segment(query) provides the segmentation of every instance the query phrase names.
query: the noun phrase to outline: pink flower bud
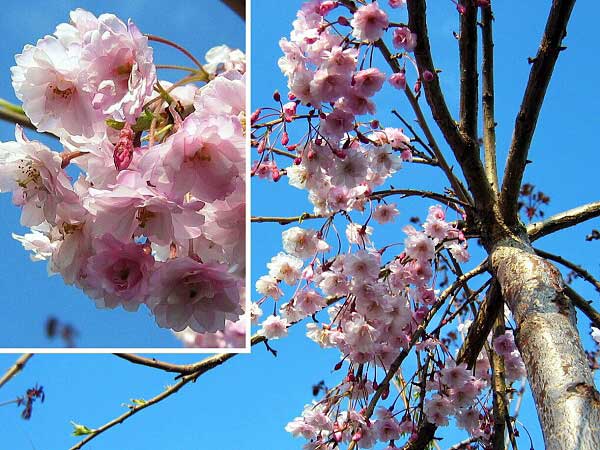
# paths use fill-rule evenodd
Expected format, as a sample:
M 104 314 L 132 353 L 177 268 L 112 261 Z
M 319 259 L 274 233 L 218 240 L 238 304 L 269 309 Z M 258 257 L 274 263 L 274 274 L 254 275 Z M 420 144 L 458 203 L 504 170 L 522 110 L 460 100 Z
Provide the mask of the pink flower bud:
M 258 120 L 260 115 L 262 111 L 260 107 L 259 109 L 258 109 L 252 113 L 251 118 L 251 123 L 253 124 Z
M 352 441 L 357 442 L 362 438 L 362 433 L 359 429 L 352 437 Z
M 430 82 L 434 80 L 435 78 L 435 74 L 432 72 L 428 70 L 425 70 L 422 75 L 424 81 L 426 82 Z
M 273 98 L 276 102 L 280 102 L 281 100 L 281 96 L 279 92 L 279 91 L 276 90 L 273 94 Z
M 118 141 L 114 148 L 113 158 L 115 166 L 118 171 L 124 170 L 128 168 L 133 158 L 134 145 L 133 145 L 134 133 L 130 124 L 126 123 L 120 132 Z
M 298 165 L 301 164 L 302 160 L 302 158 L 300 157 L 298 157 L 294 159 L 294 165 Z
M 338 6 L 338 1 L 327 0 L 322 2 L 319 8 L 319 15 L 323 16 L 327 15 L 327 14 Z
M 281 139 L 281 144 L 285 146 L 289 143 L 289 136 L 287 132 L 285 130 L 282 134 Z
M 338 24 L 342 26 L 350 26 L 350 23 L 346 17 L 340 16 L 337 20 Z
M 417 79 L 413 88 L 414 91 L 417 95 L 420 91 L 422 86 L 421 80 L 419 79 Z
M 266 147 L 266 139 L 262 139 L 259 143 L 257 150 L 258 153 L 261 154 L 265 151 Z
M 290 101 L 284 105 L 283 106 L 282 110 L 286 121 L 290 122 L 295 114 L 296 114 L 297 104 L 298 103 Z
M 281 174 L 278 168 L 273 168 L 272 171 L 272 180 L 275 182 L 279 181 L 280 177 L 281 179 Z

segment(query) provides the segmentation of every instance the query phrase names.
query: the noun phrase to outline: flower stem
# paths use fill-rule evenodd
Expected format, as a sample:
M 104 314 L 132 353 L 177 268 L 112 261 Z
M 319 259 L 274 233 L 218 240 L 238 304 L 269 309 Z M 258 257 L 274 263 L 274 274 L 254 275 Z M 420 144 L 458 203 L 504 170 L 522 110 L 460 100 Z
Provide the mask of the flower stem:
M 180 51 L 190 58 L 198 67 L 200 72 L 204 78 L 203 81 L 208 81 L 210 75 L 206 71 L 203 66 L 188 50 L 176 43 L 165 38 L 160 37 L 155 35 L 147 34 L 145 36 L 151 41 L 159 42 L 170 46 Z

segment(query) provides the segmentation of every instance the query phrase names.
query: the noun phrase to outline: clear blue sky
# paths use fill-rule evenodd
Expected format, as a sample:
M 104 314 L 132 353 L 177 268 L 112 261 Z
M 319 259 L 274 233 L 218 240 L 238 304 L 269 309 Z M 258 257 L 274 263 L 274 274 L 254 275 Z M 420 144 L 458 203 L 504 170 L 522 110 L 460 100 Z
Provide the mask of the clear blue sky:
M 301 448 L 303 440 L 294 440 L 282 429 L 311 399 L 310 386 L 323 379 L 332 386 L 339 375 L 330 371 L 339 358 L 335 350 L 324 352 L 304 337 L 304 326 L 293 328 L 288 339 L 272 343 L 280 352 L 275 359 L 260 346 L 250 355 L 240 355 L 198 381 L 155 409 L 150 408 L 92 443 L 88 448 L 98 450 L 289 450 Z M 25 372 L 0 390 L 0 402 L 12 398 L 37 382 L 44 385 L 47 392 L 46 404 L 36 406 L 31 422 L 24 422 L 13 406 L 0 408 L 0 442 L 7 448 L 21 450 L 64 450 L 77 441 L 70 437 L 69 419 L 95 428 L 124 411 L 121 405 L 132 398 L 149 397 L 171 382 L 173 377 L 143 368 L 134 367 L 111 356 L 82 356 L 37 355 L 32 359 Z M 534 164 L 530 165 L 526 180 L 537 185 L 552 198 L 547 215 L 597 199 L 597 187 L 594 133 L 598 126 L 597 112 L 599 93 L 593 77 L 600 68 L 600 63 L 590 56 L 598 53 L 598 44 L 589 39 L 599 8 L 590 2 L 580 2 L 576 7 L 566 43 L 570 49 L 562 54 L 542 115 L 531 153 Z M 498 2 L 496 30 L 499 140 L 499 149 L 506 149 L 528 70 L 526 58 L 535 54 L 549 2 Z M 254 72 L 253 96 L 255 107 L 269 102 L 275 86 L 285 93 L 285 81 L 278 71 L 276 62 L 280 55 L 277 40 L 288 33 L 299 1 L 254 0 L 253 66 Z M 452 88 L 456 79 L 455 46 L 449 31 L 456 29 L 456 17 L 450 0 L 435 0 L 440 9 L 433 12 L 431 29 L 437 66 L 444 70 L 443 80 L 450 104 L 456 105 L 456 90 Z M 587 244 L 583 236 L 600 222 L 596 221 L 540 242 L 539 246 L 550 251 L 561 252 L 598 275 L 598 242 Z M 2 247 L 11 250 L 4 266 L 3 288 L 9 301 L 17 289 L 41 292 L 44 269 L 32 281 L 34 267 L 8 237 Z M 254 214 L 296 214 L 309 208 L 301 192 L 289 189 L 275 190 L 271 184 L 256 183 L 253 192 Z M 261 225 L 253 227 L 253 280 L 266 272 L 265 263 L 280 250 L 280 226 Z M 428 173 L 406 165 L 397 186 L 435 186 L 436 182 L 427 178 Z M 521 414 L 534 438 L 536 450 L 544 448 L 529 395 Z M 38 334 L 38 328 L 27 325 L 14 310 L 4 309 L 2 330 L 12 324 L 23 333 Z M 58 306 L 64 299 L 79 304 L 87 302 L 82 296 L 66 297 L 59 284 L 51 286 L 52 297 L 38 300 Z M 398 226 L 414 214 L 422 215 L 427 204 L 403 201 Z M 143 15 L 157 26 L 151 31 L 159 35 L 158 26 L 167 16 L 149 12 Z M 575 287 L 598 304 L 598 295 L 577 281 Z M 407 110 L 403 101 L 381 103 L 380 111 L 395 107 Z M 0 374 L 17 356 L 0 355 Z M 202 12 L 184 20 L 194 23 L 194 30 L 200 30 L 199 21 L 206 15 Z M 166 356 L 172 362 L 190 362 L 198 359 L 192 356 Z M 64 16 L 63 12 L 54 7 L 51 11 L 43 10 L 38 14 Z M 0 212 L 13 218 L 9 230 L 18 222 L 17 215 L 9 210 Z M 111 329 L 124 336 L 124 328 L 111 320 Z M 176 32 L 186 33 L 171 24 L 159 33 Z M 2 68 L 10 65 L 12 58 L 3 51 Z M 2 17 L 4 27 L 17 27 L 15 21 Z M 99 315 L 90 308 L 89 321 L 98 320 Z M 47 30 L 51 30 L 58 19 L 48 19 Z M 581 319 L 582 332 L 587 334 L 587 321 Z M 96 327 L 96 335 L 102 337 L 106 331 Z M 530 448 L 525 440 L 521 438 L 521 448 Z M 28 30 L 32 40 L 38 30 Z M 32 315 L 32 302 L 26 311 Z M 22 38 L 13 47 L 20 48 Z
M 80 333 L 76 341 L 80 347 L 147 347 L 164 348 L 181 347 L 180 342 L 170 332 L 155 325 L 153 317 L 144 306 L 136 314 L 121 310 L 100 310 L 78 289 L 66 287 L 59 276 L 48 278 L 45 263 L 31 263 L 28 255 L 11 236 L 11 231 L 22 235 L 24 230 L 19 224 L 20 211 L 12 205 L 9 193 L 0 196 L 0 259 L 0 296 L 3 312 L 0 316 L 0 347 L 48 347 L 65 345 L 59 340 L 48 341 L 44 333 L 44 325 L 48 316 L 55 316 L 64 322 L 72 324 Z M 225 43 L 234 48 L 245 48 L 245 24 L 218 0 L 198 2 L 191 0 L 172 2 L 162 2 L 138 0 L 126 1 L 27 1 L 9 0 L 3 2 L 0 23 L 3 35 L 0 45 L 0 97 L 16 102 L 10 80 L 10 67 L 14 65 L 14 55 L 21 52 L 24 44 L 34 43 L 46 34 L 52 34 L 57 24 L 69 21 L 68 12 L 78 7 L 90 10 L 97 15 L 106 12 L 114 13 L 125 21 L 131 17 L 142 32 L 163 36 L 180 43 L 202 60 L 206 51 L 213 46 Z M 178 64 L 189 65 L 189 61 L 175 50 L 162 44 L 154 44 L 154 60 L 164 64 Z M 0 141 L 14 140 L 14 126 L 0 121 Z M 169 70 L 160 70 L 159 77 L 173 81 L 183 74 Z M 46 144 L 58 150 L 58 141 L 43 139 Z M 29 135 L 32 139 L 37 137 L 32 131 Z

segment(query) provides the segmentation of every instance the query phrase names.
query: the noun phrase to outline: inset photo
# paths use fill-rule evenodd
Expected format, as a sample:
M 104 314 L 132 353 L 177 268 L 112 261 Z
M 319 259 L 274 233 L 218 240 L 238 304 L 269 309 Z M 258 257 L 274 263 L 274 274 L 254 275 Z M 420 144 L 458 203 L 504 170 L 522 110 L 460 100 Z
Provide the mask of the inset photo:
M 246 59 L 245 2 L 184 0 L 170 8 L 151 1 L 125 2 L 64 1 L 51 7 L 13 1 L 4 4 L 0 23 L 6 35 L 0 46 L 0 229 L 1 348 L 158 349 L 246 351 L 249 339 L 245 289 L 246 255 Z

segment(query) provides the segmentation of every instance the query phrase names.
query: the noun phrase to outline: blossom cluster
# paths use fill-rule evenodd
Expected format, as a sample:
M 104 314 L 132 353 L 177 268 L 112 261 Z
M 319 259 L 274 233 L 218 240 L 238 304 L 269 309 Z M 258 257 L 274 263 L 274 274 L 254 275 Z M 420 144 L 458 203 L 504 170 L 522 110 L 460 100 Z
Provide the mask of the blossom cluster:
M 439 278 L 443 268 L 458 276 L 461 265 L 469 262 L 468 238 L 463 234 L 465 212 L 451 192 L 445 199 L 446 206 L 430 206 L 426 219 L 417 227 L 418 219 L 402 229 L 404 237 L 384 246 L 376 245 L 374 222 L 392 228 L 399 213 L 398 205 L 387 200 L 392 195 L 410 195 L 419 191 L 395 189 L 388 183 L 397 176 L 403 162 L 425 161 L 427 156 L 418 151 L 402 129 L 383 126 L 379 120 L 363 118 L 376 112 L 373 98 L 385 85 L 386 77 L 392 89 L 408 90 L 414 95 L 436 75 L 428 71 L 419 72 L 414 88 L 407 87 L 404 65 L 389 77 L 373 65 L 368 53 L 390 32 L 392 45 L 400 52 L 393 57 L 398 61 L 414 63 L 410 54 L 415 49 L 418 37 L 405 25 L 391 22 L 385 9 L 376 1 L 349 6 L 346 2 L 310 0 L 299 10 L 289 39 L 281 38 L 279 67 L 288 80 L 288 102 L 276 91 L 273 98 L 279 106 L 257 109 L 252 116 L 252 142 L 258 153 L 251 175 L 275 182 L 287 179 L 289 185 L 305 191 L 314 211 L 289 220 L 300 222 L 282 232 L 282 250 L 267 263 L 268 272 L 256 281 L 256 291 L 260 297 L 252 306 L 251 317 L 260 334 L 270 341 L 286 337 L 290 326 L 310 316 L 306 335 L 321 347 L 337 349 L 341 358 L 333 370 L 348 370 L 342 380 L 285 427 L 288 432 L 307 439 L 305 449 L 340 448 L 342 443 L 351 448 L 371 448 L 380 445 L 392 450 L 402 440 L 416 439 L 419 426 L 426 421 L 437 426 L 446 426 L 451 418 L 473 438 L 485 443 L 491 437 L 493 418 L 488 403 L 491 372 L 487 353 L 482 351 L 472 368 L 458 358 L 450 346 L 460 344 L 457 329 L 463 337 L 468 328 L 470 309 L 483 289 L 474 293 L 459 283 L 450 286 Z M 508 383 L 525 376 L 524 365 L 509 331 L 488 343 L 504 358 Z M 402 362 L 411 354 L 417 361 L 413 376 L 405 376 Z M 274 158 L 287 157 L 293 161 L 290 165 L 279 167 Z M 404 7 L 405 1 L 389 1 L 391 8 Z M 323 219 L 322 227 L 311 228 L 305 224 Z M 395 399 L 388 407 L 376 406 L 389 397 Z M 293 125 L 303 123 L 296 128 L 307 130 L 298 139 Z M 401 391 L 392 397 L 390 380 Z M 427 331 L 435 319 L 441 324 L 432 331 Z M 450 210 L 456 215 L 454 220 L 447 217 Z M 274 312 L 265 316 L 262 309 Z
M 18 126 L 15 141 L 0 143 L 0 192 L 12 192 L 13 203 L 22 208 L 21 223 L 32 231 L 17 238 L 36 260 L 48 260 L 49 273 L 59 273 L 67 284 L 80 288 L 102 308 L 122 307 L 131 312 L 146 304 L 159 326 L 188 334 L 224 332 L 242 317 L 245 262 L 245 61 L 242 53 L 222 45 L 208 52 L 206 65 L 174 84 L 158 80 L 148 36 L 142 34 L 131 20 L 127 24 L 112 14 L 94 15 L 80 8 L 70 13 L 70 22 L 58 25 L 53 35 L 46 36 L 33 45 L 26 45 L 12 69 L 13 86 L 27 116 L 38 131 L 52 133 L 64 147 L 60 153 L 27 138 Z M 200 88 L 193 81 L 202 81 Z

